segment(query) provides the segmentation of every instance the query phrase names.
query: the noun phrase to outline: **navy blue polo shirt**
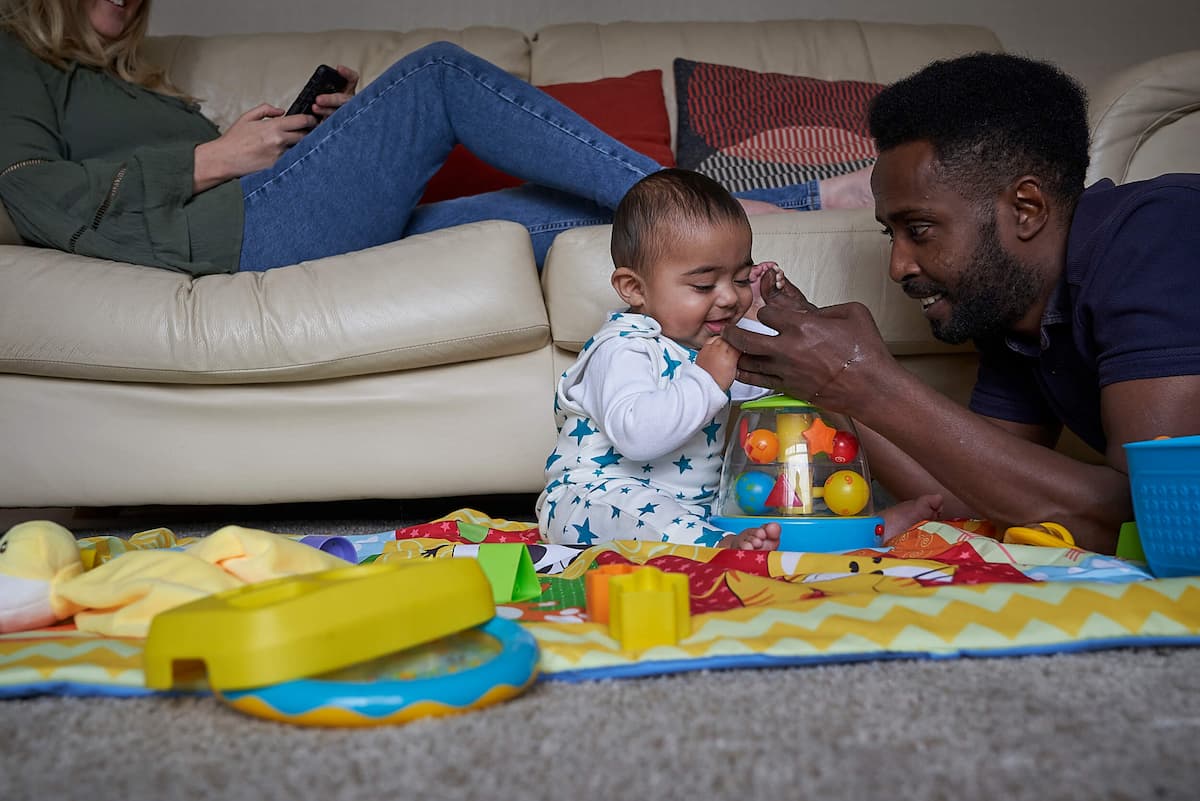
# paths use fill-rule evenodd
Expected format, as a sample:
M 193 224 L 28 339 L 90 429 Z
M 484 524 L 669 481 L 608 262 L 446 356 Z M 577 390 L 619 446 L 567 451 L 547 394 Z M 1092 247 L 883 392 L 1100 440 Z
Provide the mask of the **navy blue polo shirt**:
M 1081 197 L 1070 228 L 1065 270 L 1042 318 L 1039 344 L 1008 339 L 979 345 L 982 359 L 969 407 L 978 414 L 1018 423 L 1041 424 L 1061 422 L 1102 454 L 1108 446 L 1100 415 L 1100 390 L 1107 385 L 1130 380 L 1200 374 L 1200 175 L 1173 174 L 1118 186 L 1106 179 L 1088 188 Z

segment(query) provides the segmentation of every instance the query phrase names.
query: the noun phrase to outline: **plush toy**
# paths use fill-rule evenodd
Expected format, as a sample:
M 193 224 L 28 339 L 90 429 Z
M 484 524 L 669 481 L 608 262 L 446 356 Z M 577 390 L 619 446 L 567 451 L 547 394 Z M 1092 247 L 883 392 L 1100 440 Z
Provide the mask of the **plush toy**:
M 175 606 L 248 583 L 347 566 L 346 560 L 275 533 L 229 525 L 183 549 L 153 549 L 129 552 L 85 572 L 74 536 L 64 527 L 50 521 L 32 521 L 14 526 L 0 540 L 0 633 L 41 628 L 74 616 L 77 629 L 113 636 L 146 637 L 152 616 Z
M 40 628 L 72 616 L 80 608 L 59 595 L 57 588 L 64 582 L 82 574 L 83 566 L 74 536 L 62 526 L 49 521 L 30 521 L 13 527 L 0 538 L 0 633 Z

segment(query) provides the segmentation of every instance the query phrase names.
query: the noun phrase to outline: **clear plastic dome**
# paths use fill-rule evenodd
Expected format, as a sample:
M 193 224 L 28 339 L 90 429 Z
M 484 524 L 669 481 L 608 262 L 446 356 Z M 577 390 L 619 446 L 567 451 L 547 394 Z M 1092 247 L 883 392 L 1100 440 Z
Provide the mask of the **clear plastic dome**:
M 743 403 L 731 427 L 713 519 L 715 524 L 734 532 L 769 521 L 780 521 L 785 534 L 806 522 L 804 543 L 784 541 L 783 545 L 803 545 L 802 550 L 829 550 L 876 545 L 882 532 L 882 520 L 876 517 L 869 470 L 853 423 L 848 417 L 784 395 L 773 395 Z M 814 525 L 821 522 L 829 524 L 817 529 Z

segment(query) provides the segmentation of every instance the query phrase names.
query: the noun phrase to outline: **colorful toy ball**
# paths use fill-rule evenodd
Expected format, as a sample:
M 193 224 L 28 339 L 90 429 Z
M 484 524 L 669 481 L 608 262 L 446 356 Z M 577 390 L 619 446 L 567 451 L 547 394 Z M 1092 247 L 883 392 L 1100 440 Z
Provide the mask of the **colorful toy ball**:
M 745 513 L 751 515 L 758 515 L 763 513 L 766 508 L 767 498 L 773 488 L 774 482 L 771 476 L 765 473 L 757 472 L 745 472 L 740 475 L 735 484 L 735 493 L 738 504 Z
M 748 434 L 743 443 L 743 447 L 750 460 L 757 463 L 772 463 L 776 458 L 779 451 L 779 439 L 775 433 L 767 429 L 756 429 Z
M 834 436 L 830 456 L 832 462 L 839 464 L 846 464 L 854 460 L 858 453 L 859 444 L 855 435 L 847 431 L 838 431 Z
M 830 475 L 824 485 L 824 500 L 830 510 L 837 515 L 846 516 L 856 515 L 865 508 L 869 499 L 869 486 L 866 480 L 858 473 L 851 470 L 839 470 Z

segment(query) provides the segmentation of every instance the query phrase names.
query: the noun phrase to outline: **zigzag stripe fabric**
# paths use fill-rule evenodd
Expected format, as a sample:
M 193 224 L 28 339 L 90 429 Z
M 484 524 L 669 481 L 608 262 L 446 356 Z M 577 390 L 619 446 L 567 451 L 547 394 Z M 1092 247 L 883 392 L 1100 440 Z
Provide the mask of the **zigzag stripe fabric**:
M 676 59 L 674 63 L 677 100 L 677 166 L 707 174 L 733 191 L 775 187 L 831 177 L 872 165 L 877 154 L 866 121 L 867 106 L 883 85 L 857 81 L 832 81 L 774 73 L 764 73 L 723 65 Z
M 998 542 L 988 526 L 974 521 L 925 524 L 892 541 L 890 550 L 869 549 L 842 554 L 754 553 L 653 542 L 613 542 L 588 547 L 545 544 L 531 524 L 493 520 L 474 510 L 461 510 L 446 518 L 395 532 L 350 537 L 359 561 L 470 557 L 482 542 L 524 542 L 538 573 L 542 594 L 535 600 L 498 605 L 498 614 L 523 624 L 539 642 L 543 677 L 564 680 L 643 676 L 706 668 L 797 665 L 874 659 L 997 656 L 1153 645 L 1200 645 L 1200 577 L 1153 579 L 1135 563 L 1067 548 L 1009 545 Z M 64 626 L 0 636 L 0 697 L 42 694 L 145 695 L 141 640 L 99 637 Z M 648 565 L 689 576 L 692 633 L 674 645 L 624 651 L 605 625 L 588 620 L 583 589 L 587 573 L 614 564 Z M 121 550 L 185 545 L 162 529 L 125 542 L 117 549 L 106 537 L 79 543 L 98 560 L 119 557 Z

